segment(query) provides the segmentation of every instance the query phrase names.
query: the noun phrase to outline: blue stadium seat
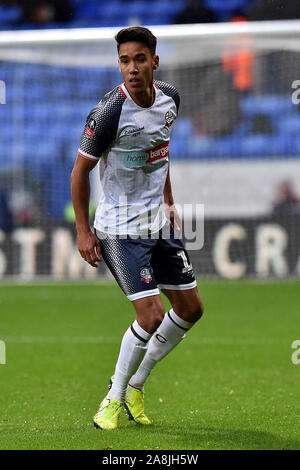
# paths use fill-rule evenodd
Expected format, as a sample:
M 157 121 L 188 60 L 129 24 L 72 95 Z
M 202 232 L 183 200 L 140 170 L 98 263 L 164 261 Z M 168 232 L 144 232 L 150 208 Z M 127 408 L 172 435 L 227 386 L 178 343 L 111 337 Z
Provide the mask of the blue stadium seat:
M 242 142 L 241 148 L 242 152 L 242 156 L 251 157 L 260 157 L 258 158 L 267 157 L 281 156 L 283 157 L 294 154 L 295 148 L 293 140 L 285 136 L 284 137 L 260 135 L 259 134 L 244 138 Z
M 8 82 L 12 83 L 16 69 L 13 63 L 11 66 L 10 64 L 6 62 L 2 64 L 0 62 L 0 78 L 6 82 Z
M 24 88 L 23 88 L 19 86 L 14 86 L 13 82 L 6 81 L 6 105 L 11 105 L 17 102 L 22 103 L 24 99 L 25 94 L 24 92 Z
M 194 134 L 193 126 L 189 118 L 182 117 L 177 119 L 176 122 L 172 135 L 172 138 L 186 140 L 193 136 L 193 132 Z
M 240 101 L 240 105 L 243 112 L 247 116 L 254 116 L 260 114 L 264 114 L 277 117 L 283 113 L 289 113 L 294 110 L 294 106 L 291 99 L 290 95 L 284 96 L 277 95 L 273 95 L 251 96 L 242 98 Z
M 215 156 L 215 139 L 211 137 L 199 136 L 194 136 L 194 138 L 188 140 L 186 145 L 188 158 L 195 159 L 205 159 L 210 158 Z
M 32 87 L 32 80 L 39 82 L 47 71 L 52 69 L 52 67 L 49 67 L 45 65 L 27 63 L 22 66 L 22 72 L 24 75 L 24 79 L 29 82 Z
M 180 138 L 178 139 L 174 136 L 173 135 L 170 141 L 170 159 L 173 160 L 189 158 L 189 155 L 187 145 L 187 141 L 184 140 Z
M 65 143 L 66 144 L 65 148 L 65 152 L 67 161 L 73 164 L 74 163 L 77 156 L 78 151 L 80 142 L 80 137 L 77 141 L 76 139 Z
M 38 141 L 29 139 L 25 141 L 24 146 L 24 160 L 26 165 L 31 168 L 35 168 L 37 170 L 44 165 L 48 163 L 52 162 L 56 159 L 59 154 L 60 150 L 60 146 L 54 139 L 50 139 L 40 138 Z
M 74 5 L 74 20 L 77 21 L 81 21 L 90 20 L 101 16 L 102 5 L 103 4 L 98 2 L 100 1 L 91 0 L 88 2 L 77 2 L 77 5 Z
M 205 0 L 204 3 L 207 8 L 209 8 L 213 9 L 217 11 L 221 11 L 227 9 L 227 10 L 231 10 L 243 8 L 249 4 L 249 0 L 225 0 L 227 1 L 221 0 Z
M 145 13 L 146 12 L 150 10 L 148 9 L 152 9 L 152 6 L 143 1 L 131 1 L 122 4 L 121 10 L 125 12 L 126 16 L 133 17 L 143 17 Z
M 233 139 L 234 138 L 237 139 L 250 134 L 251 132 L 251 121 L 248 119 L 246 119 L 241 122 L 237 124 L 231 135 Z
M 0 141 L 1 149 L 2 155 L 3 151 L 6 147 L 7 143 L 13 143 L 14 140 L 15 142 L 15 129 L 13 123 L 12 117 L 9 119 L 5 118 L 5 119 L 0 118 L 0 130 L 1 128 L 0 137 Z M 3 158 L 3 155 L 0 156 Z
M 24 96 L 25 102 L 27 102 L 31 103 L 34 101 L 47 101 L 48 95 L 48 89 L 47 84 L 43 83 L 43 81 L 39 82 L 37 82 L 25 85 L 24 92 Z
M 117 19 L 123 16 L 127 16 L 127 13 L 124 7 L 122 2 L 114 0 L 109 1 L 111 2 L 106 2 L 102 4 L 101 3 L 100 12 L 100 17 L 108 19 L 108 20 L 114 17 L 115 18 Z
M 291 135 L 298 136 L 300 129 L 300 115 L 299 113 L 297 114 L 293 114 L 289 116 L 281 117 L 279 117 L 276 121 L 276 128 L 278 133 L 282 135 L 286 135 L 290 136 Z
M 236 12 L 246 12 L 255 0 L 205 0 L 204 5 L 209 8 L 216 13 L 220 21 L 229 21 Z
M 172 15 L 175 10 L 176 12 L 176 3 L 178 6 L 178 2 L 176 2 L 176 0 L 172 2 L 169 0 L 157 0 L 150 3 L 146 1 L 147 2 L 142 2 L 141 5 L 144 5 L 143 12 L 142 10 L 141 15 L 145 18 L 149 15 L 153 15 L 157 16 L 161 15 L 164 16 L 168 16 Z
M 103 22 L 100 17 L 93 18 L 81 19 L 74 20 L 66 25 L 66 27 L 71 28 L 77 28 L 102 27 L 107 26 L 105 20 Z
M 235 134 L 233 134 L 228 136 L 215 139 L 215 154 L 216 158 L 241 158 L 242 154 L 242 146 L 243 138 Z
M 25 124 L 29 126 L 31 122 L 45 122 L 50 119 L 52 115 L 51 111 L 51 107 L 48 102 L 40 101 L 42 102 L 31 103 L 27 103 L 24 107 L 23 115 L 25 120 Z
M 14 23 L 19 20 L 22 14 L 22 10 L 20 6 L 0 6 L 0 24 L 9 26 L 12 23 Z
M 144 16 L 143 23 L 145 26 L 165 25 L 170 23 L 172 17 L 164 15 L 159 15 L 152 13 L 154 14 L 150 14 L 145 18 Z
M 46 202 L 46 215 L 51 218 L 56 219 L 64 219 L 64 208 L 71 198 L 70 193 L 70 176 L 73 165 L 71 161 L 66 161 L 56 157 L 55 164 L 51 163 L 49 165 L 45 165 L 43 169 L 42 179 L 44 186 L 44 193 L 47 197 Z

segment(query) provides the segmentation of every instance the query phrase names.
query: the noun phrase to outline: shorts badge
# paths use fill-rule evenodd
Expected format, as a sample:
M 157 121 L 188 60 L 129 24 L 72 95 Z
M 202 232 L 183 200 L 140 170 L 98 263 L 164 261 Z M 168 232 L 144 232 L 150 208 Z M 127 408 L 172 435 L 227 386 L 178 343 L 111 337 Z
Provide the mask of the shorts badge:
M 143 268 L 140 272 L 141 280 L 142 282 L 149 283 L 152 281 L 152 277 L 149 269 L 147 268 Z

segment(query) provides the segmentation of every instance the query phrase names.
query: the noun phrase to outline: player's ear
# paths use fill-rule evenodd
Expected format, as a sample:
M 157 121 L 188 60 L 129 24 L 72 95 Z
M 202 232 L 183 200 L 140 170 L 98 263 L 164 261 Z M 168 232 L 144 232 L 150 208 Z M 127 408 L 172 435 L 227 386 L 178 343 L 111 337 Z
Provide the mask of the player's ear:
M 153 58 L 153 70 L 156 70 L 159 66 L 159 57 L 158 55 L 154 55 Z

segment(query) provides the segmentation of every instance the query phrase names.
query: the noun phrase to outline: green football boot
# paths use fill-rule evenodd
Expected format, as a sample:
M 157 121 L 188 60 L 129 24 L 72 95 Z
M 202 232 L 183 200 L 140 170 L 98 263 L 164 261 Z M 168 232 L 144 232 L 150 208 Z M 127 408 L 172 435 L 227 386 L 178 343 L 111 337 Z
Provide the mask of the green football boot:
M 126 399 L 124 405 L 125 412 L 128 416 L 129 420 L 133 420 L 137 424 L 147 425 L 151 424 L 151 420 L 147 417 L 144 411 L 144 390 L 142 390 L 135 388 L 130 385 L 129 384 L 127 388 Z M 112 376 L 110 380 L 109 389 L 112 387 L 114 376 Z
M 117 428 L 120 414 L 123 408 L 123 403 L 118 400 L 105 398 L 100 405 L 99 409 L 93 419 L 94 425 L 97 429 L 98 428 L 105 430 L 112 430 Z
M 129 418 L 129 420 L 133 420 L 136 424 L 147 425 L 151 424 L 151 420 L 147 417 L 144 411 L 144 389 L 141 390 L 128 385 L 127 391 L 126 398 L 124 405 L 125 410 Z

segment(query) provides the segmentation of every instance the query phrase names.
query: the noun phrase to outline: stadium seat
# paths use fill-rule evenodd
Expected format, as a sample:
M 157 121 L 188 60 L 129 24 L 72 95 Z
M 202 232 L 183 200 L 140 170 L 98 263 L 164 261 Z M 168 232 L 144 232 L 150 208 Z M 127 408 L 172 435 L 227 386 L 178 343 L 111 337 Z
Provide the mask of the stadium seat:
M 48 94 L 48 90 L 47 84 L 42 82 L 34 83 L 26 84 L 24 89 L 23 87 L 24 92 L 24 96 L 25 102 L 29 102 L 31 103 L 36 101 L 39 102 L 43 100 L 47 100 Z
M 237 136 L 237 133 L 232 135 L 216 139 L 214 143 L 215 158 L 242 158 L 242 145 L 243 139 Z
M 282 135 L 286 135 L 290 136 L 291 135 L 298 136 L 300 128 L 300 115 L 299 113 L 297 114 L 293 114 L 289 116 L 279 117 L 276 121 L 276 129 L 278 133 Z
M 20 158 L 27 169 L 28 168 L 33 173 L 38 180 L 42 178 L 45 167 L 50 165 L 54 165 L 54 163 L 61 151 L 61 147 L 53 140 L 48 140 L 40 139 L 40 141 L 33 141 L 29 140 L 25 141 L 23 148 L 20 148 Z
M 175 126 L 173 131 L 172 138 L 186 140 L 193 136 L 193 132 L 194 134 L 193 126 L 190 120 L 190 119 L 182 117 L 177 119 L 176 122 Z
M 169 16 L 153 14 L 149 15 L 145 18 L 144 16 L 143 23 L 146 26 L 152 26 L 169 24 L 170 23 L 171 17 Z
M 265 95 L 252 97 L 252 96 L 242 98 L 240 101 L 240 105 L 243 112 L 246 116 L 253 116 L 259 114 L 264 114 L 277 117 L 283 113 L 289 113 L 293 111 L 294 107 L 290 96 L 283 96 L 273 94 L 275 95 Z
M 176 14 L 185 7 L 185 2 L 179 1 L 164 0 L 162 1 L 158 0 L 160 1 L 155 1 L 151 6 L 151 8 L 156 15 L 167 16 L 173 16 Z
M 115 0 L 111 0 L 113 1 L 102 3 L 99 9 L 100 9 L 100 17 L 110 20 L 111 18 L 115 18 L 117 19 L 121 17 L 122 19 L 123 15 L 127 16 L 127 13 L 124 7 L 123 8 L 123 3 Z M 124 23 L 124 18 L 123 21 Z
M 37 123 L 45 122 L 50 119 L 53 115 L 51 106 L 49 104 L 42 101 L 42 102 L 29 103 L 24 106 L 24 110 L 23 112 L 25 123 L 25 125 L 30 125 L 31 122 L 39 122 Z
M 18 21 L 20 18 L 22 14 L 22 8 L 19 6 L 0 6 L 0 25 L 3 25 L 8 26 Z
M 10 82 L 10 84 L 13 80 L 15 70 L 14 64 L 11 65 L 11 66 L 6 62 L 3 66 L 0 61 L 0 78 L 6 82 Z
M 205 159 L 210 158 L 215 156 L 215 142 L 214 138 L 210 137 L 200 136 L 194 136 L 193 138 L 188 140 L 186 145 L 188 157 L 192 159 Z
M 276 136 L 257 135 L 253 135 L 243 139 L 241 147 L 242 152 L 242 156 L 251 157 L 258 157 L 260 158 L 265 157 L 267 158 L 276 156 L 280 156 L 285 157 L 288 155 L 294 154 L 295 148 L 293 140 L 285 136 L 284 138 Z
M 64 209 L 66 205 L 70 200 L 70 176 L 73 165 L 71 161 L 68 162 L 59 157 L 55 159 L 55 164 L 51 163 L 44 166 L 41 176 L 41 180 L 43 183 L 44 189 L 44 193 L 46 196 L 46 216 L 53 219 L 64 219 Z
M 217 15 L 220 21 L 230 21 L 230 20 L 234 14 L 239 13 L 246 12 L 251 5 L 255 0 L 205 0 L 204 4 L 208 8 L 214 11 Z
M 133 17 L 143 17 L 145 13 L 149 10 L 149 4 L 146 3 L 148 2 L 142 1 L 134 1 L 130 2 L 122 3 L 120 6 L 120 11 L 124 12 L 126 16 Z
M 99 18 L 101 16 L 102 4 L 98 2 L 100 1 L 91 0 L 88 2 L 76 2 L 76 4 L 73 3 L 74 15 L 74 21 L 84 21 L 88 20 L 88 21 L 95 18 Z

